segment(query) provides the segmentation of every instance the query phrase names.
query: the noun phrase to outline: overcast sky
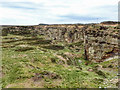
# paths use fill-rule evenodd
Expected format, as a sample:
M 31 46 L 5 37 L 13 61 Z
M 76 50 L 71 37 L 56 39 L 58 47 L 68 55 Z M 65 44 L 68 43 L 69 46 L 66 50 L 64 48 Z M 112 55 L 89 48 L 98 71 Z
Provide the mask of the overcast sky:
M 40 23 L 52 24 L 56 24 L 77 23 L 97 23 L 103 21 L 117 21 L 118 19 L 118 1 L 120 0 L 0 0 L 0 12 L 1 10 L 0 17 L 0 25 L 36 25 Z

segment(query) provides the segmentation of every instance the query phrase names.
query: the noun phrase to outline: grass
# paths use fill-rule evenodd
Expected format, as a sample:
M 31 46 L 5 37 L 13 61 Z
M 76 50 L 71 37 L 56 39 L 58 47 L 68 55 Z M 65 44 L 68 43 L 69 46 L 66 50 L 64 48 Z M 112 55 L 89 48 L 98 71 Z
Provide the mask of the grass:
M 50 40 L 46 40 L 42 37 L 40 36 L 36 37 L 32 37 L 28 36 L 29 37 L 14 35 L 10 35 L 10 34 L 7 36 L 3 36 L 3 42 L 4 42 L 2 46 L 3 48 L 2 64 L 3 72 L 3 79 L 2 77 L 3 88 L 25 88 L 29 87 L 34 88 L 87 88 L 110 87 L 108 86 L 117 87 L 115 84 L 109 81 L 114 78 L 116 76 L 117 72 L 117 68 L 112 68 L 108 66 L 113 65 L 113 67 L 115 67 L 113 63 L 116 63 L 117 60 L 112 60 L 109 62 L 103 62 L 99 64 L 84 60 L 84 55 L 83 57 L 84 51 L 82 43 L 82 42 L 67 44 L 63 42 L 57 42 L 57 44 L 55 44 L 51 41 Z M 64 63 L 64 59 L 67 62 L 72 61 L 71 64 Z M 107 81 L 108 85 L 103 83 Z M 76 51 L 79 47 L 80 49 L 81 50 L 77 51 Z M 113 72 L 108 71 L 110 70 L 114 71 Z M 96 66 L 98 69 L 95 70 Z M 102 67 L 100 69 L 100 64 Z M 73 64 L 76 63 L 78 64 Z M 91 69 L 92 71 L 89 70 Z

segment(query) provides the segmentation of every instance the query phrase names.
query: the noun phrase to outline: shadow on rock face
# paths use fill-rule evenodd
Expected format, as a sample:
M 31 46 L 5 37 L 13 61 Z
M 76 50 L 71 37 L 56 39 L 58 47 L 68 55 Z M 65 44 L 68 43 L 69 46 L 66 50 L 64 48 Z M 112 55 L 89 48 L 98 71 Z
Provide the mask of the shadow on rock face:
M 64 46 L 56 45 L 50 45 L 48 46 L 44 46 L 42 47 L 46 49 L 59 50 L 63 50 L 64 48 Z

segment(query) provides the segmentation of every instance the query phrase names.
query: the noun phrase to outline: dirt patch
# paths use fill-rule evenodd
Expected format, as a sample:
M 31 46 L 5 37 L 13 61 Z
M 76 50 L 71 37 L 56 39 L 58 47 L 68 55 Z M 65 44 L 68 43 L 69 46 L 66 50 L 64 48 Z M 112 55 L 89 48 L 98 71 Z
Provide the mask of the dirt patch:
M 16 55 L 15 54 L 10 57 L 12 58 L 24 58 L 28 56 L 26 54 L 22 54 Z
M 62 57 L 63 56 L 57 55 L 55 53 L 54 57 L 55 56 L 59 59 L 63 61 L 66 65 L 68 63 L 66 62 L 67 60 Z
M 24 82 L 12 84 L 7 85 L 6 88 L 37 88 L 35 87 L 40 88 L 44 88 L 44 81 L 43 80 L 39 82 L 34 82 L 30 79 L 28 79 Z
M 33 81 L 39 81 L 45 78 L 54 79 L 61 79 L 61 76 L 60 76 L 55 73 L 50 72 L 46 71 L 44 71 L 40 73 L 35 73 L 34 77 L 32 77 Z

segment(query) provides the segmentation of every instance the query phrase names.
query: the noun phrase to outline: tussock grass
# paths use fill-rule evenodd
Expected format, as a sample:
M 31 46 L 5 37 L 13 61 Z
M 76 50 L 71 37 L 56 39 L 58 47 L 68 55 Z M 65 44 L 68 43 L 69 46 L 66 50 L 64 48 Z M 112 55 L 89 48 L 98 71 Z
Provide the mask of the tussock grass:
M 96 88 L 100 87 L 104 88 L 109 86 L 116 87 L 116 82 L 114 83 L 109 83 L 111 79 L 115 77 L 117 72 L 113 73 L 115 71 L 117 71 L 117 68 L 115 68 L 115 64 L 116 60 L 112 60 L 107 62 L 103 62 L 99 64 L 84 60 L 84 55 L 83 57 L 84 52 L 82 42 L 74 43 L 67 45 L 66 43 L 58 42 L 57 43 L 57 44 L 52 43 L 52 41 L 48 40 L 46 40 L 42 37 L 33 37 L 27 36 L 29 37 L 14 35 L 3 36 L 3 57 L 2 55 L 3 79 L 2 77 L 3 88 L 25 88 L 29 87 L 34 88 Z M 80 48 L 79 52 L 75 49 L 79 47 Z M 16 38 L 19 40 L 15 41 L 14 42 L 14 38 Z M 111 64 L 114 68 L 111 68 L 110 66 Z M 108 85 L 103 83 L 106 82 L 108 83 Z M 113 70 L 113 72 L 111 72 L 108 70 Z M 69 64 L 67 63 L 65 62 L 69 62 Z M 99 66 L 101 65 L 102 67 Z

